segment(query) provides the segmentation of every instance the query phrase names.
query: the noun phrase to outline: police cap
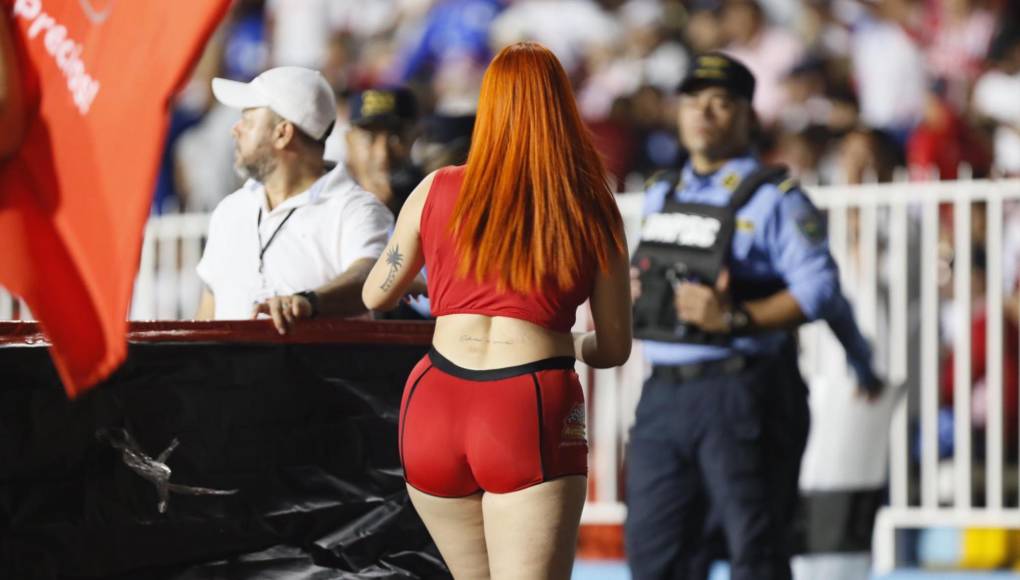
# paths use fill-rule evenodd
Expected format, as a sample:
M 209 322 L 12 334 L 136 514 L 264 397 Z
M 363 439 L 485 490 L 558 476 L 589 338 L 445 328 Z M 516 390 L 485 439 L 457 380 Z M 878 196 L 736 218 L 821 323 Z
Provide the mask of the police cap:
M 749 100 L 753 99 L 756 81 L 749 69 L 741 62 L 725 54 L 718 52 L 708 52 L 698 56 L 687 75 L 678 87 L 678 93 L 692 93 L 705 87 L 714 86 L 723 87 L 735 95 Z

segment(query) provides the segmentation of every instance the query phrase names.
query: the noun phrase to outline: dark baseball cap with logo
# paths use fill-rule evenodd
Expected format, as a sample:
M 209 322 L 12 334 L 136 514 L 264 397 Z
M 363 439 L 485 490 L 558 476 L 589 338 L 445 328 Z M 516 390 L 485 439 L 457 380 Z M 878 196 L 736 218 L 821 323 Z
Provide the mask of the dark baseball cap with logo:
M 678 88 L 678 93 L 691 93 L 710 86 L 722 87 L 730 91 L 733 95 L 745 98 L 749 101 L 753 100 L 756 81 L 749 69 L 741 62 L 725 54 L 718 52 L 709 52 L 700 55 L 696 58 L 691 69 Z
M 353 94 L 349 99 L 351 124 L 358 127 L 367 128 L 396 128 L 414 123 L 418 116 L 417 102 L 414 95 L 410 89 L 403 87 L 393 88 L 374 88 Z

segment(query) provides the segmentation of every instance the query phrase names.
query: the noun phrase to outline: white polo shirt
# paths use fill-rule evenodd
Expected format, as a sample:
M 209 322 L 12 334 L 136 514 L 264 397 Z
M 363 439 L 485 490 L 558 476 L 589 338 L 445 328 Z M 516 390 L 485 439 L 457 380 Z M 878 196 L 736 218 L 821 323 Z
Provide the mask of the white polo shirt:
M 1009 174 L 1020 174 L 1020 133 L 1014 127 L 1020 126 L 1020 74 L 1008 75 L 1001 71 L 991 70 L 980 77 L 975 85 L 973 95 L 973 105 L 975 110 L 999 124 L 995 132 L 994 157 L 996 167 Z
M 392 213 L 372 194 L 364 190 L 350 178 L 341 164 L 321 178 L 308 190 L 288 199 L 270 211 L 263 186 L 253 179 L 220 202 L 211 216 L 207 244 L 196 272 L 215 296 L 215 319 L 251 319 L 254 305 L 274 295 L 287 295 L 320 287 L 338 276 L 357 260 L 365 258 L 376 259 L 383 251 L 394 222 Z M 260 239 L 265 251 L 263 257 L 263 272 L 259 272 Z

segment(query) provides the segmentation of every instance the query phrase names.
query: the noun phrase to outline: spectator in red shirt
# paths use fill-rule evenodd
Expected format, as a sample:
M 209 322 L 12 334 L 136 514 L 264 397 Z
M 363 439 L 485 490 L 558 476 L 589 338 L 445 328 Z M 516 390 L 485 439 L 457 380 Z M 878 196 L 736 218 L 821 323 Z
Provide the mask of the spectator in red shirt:
M 961 164 L 966 163 L 979 175 L 986 175 L 991 164 L 991 152 L 977 139 L 971 130 L 943 96 L 944 83 L 938 82 L 929 93 L 921 122 L 912 133 L 907 142 L 907 161 L 912 175 L 918 179 L 924 179 L 930 176 L 932 168 L 937 169 L 939 179 L 952 180 L 957 179 Z
M 972 417 L 974 429 L 984 429 L 991 413 L 1003 413 L 1004 428 L 1003 437 L 1007 449 L 1012 449 L 1017 440 L 1018 414 L 1018 393 L 1020 384 L 1018 350 L 1020 343 L 1017 324 L 1006 312 L 1003 317 L 1002 408 L 992 409 L 988 406 L 987 369 L 987 332 L 988 314 L 985 291 L 986 269 L 986 257 L 983 245 L 972 250 L 972 298 L 971 309 L 970 345 Z M 951 350 L 944 359 L 941 371 L 941 406 L 953 406 L 955 355 Z

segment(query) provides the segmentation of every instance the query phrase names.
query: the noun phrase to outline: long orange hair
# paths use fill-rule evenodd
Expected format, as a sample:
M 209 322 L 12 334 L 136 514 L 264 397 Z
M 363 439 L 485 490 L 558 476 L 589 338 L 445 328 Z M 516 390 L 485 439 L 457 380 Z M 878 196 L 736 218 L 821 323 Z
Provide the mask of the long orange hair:
M 528 294 L 540 288 L 544 281 L 554 278 L 560 289 L 568 289 L 592 266 L 607 271 L 613 249 L 621 253 L 625 247 L 621 217 L 608 183 L 606 169 L 579 114 L 567 75 L 553 53 L 538 43 L 524 42 L 505 47 L 492 61 L 483 78 L 478 110 L 462 188 L 453 212 L 451 227 L 460 260 L 459 273 L 463 276 L 473 272 L 479 281 L 493 275 L 501 287 Z

